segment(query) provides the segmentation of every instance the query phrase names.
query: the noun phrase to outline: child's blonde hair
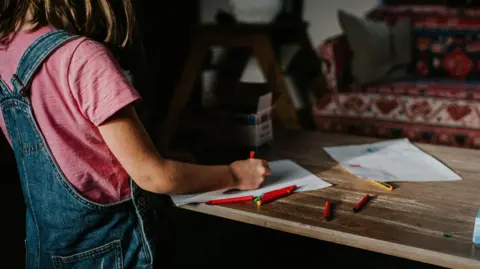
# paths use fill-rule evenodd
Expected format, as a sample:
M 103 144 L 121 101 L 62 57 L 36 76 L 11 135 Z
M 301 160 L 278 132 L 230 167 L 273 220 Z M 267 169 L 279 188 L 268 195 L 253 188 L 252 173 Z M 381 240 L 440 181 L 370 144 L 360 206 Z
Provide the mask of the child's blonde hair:
M 17 32 L 29 12 L 31 12 L 33 25 L 37 28 L 47 25 L 51 25 L 56 28 L 66 30 L 78 34 L 102 40 L 106 43 L 112 44 L 124 47 L 131 39 L 134 27 L 134 19 L 133 8 L 131 0 L 0 0 L 0 44 L 8 44 L 13 35 Z M 123 10 L 121 15 L 115 13 L 116 7 Z

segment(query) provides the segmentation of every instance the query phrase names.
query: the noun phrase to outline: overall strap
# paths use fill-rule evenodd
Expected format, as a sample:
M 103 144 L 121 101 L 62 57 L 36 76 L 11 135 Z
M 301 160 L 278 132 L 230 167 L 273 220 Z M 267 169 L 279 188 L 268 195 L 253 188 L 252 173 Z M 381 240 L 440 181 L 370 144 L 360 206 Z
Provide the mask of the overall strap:
M 22 56 L 19 62 L 16 73 L 12 78 L 12 83 L 14 86 L 14 91 L 25 96 L 29 88 L 31 82 L 36 72 L 44 62 L 55 50 L 68 41 L 78 37 L 62 30 L 54 30 L 42 35 L 28 47 Z

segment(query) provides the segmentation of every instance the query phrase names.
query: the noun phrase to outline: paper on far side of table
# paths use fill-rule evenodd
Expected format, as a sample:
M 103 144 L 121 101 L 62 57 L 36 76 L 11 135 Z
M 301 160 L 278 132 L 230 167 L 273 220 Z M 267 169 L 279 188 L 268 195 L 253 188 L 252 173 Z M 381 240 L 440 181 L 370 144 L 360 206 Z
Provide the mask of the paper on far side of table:
M 258 196 L 266 192 L 287 187 L 293 185 L 297 185 L 297 190 L 294 192 L 300 192 L 316 190 L 331 186 L 331 184 L 326 182 L 289 159 L 269 162 L 269 165 L 272 171 L 271 175 L 266 177 L 261 187 L 258 189 L 250 191 L 240 191 L 236 190 L 232 191 L 227 191 L 223 190 L 197 194 L 187 195 L 171 195 L 170 197 L 177 206 L 193 203 L 202 203 L 212 200 L 230 198 L 253 195 L 254 196 Z
M 359 145 L 332 147 L 324 147 L 325 151 L 351 173 L 361 178 L 375 180 L 383 182 L 408 182 L 453 181 L 462 179 L 461 177 L 441 162 L 412 144 L 408 139 L 395 139 L 376 143 Z

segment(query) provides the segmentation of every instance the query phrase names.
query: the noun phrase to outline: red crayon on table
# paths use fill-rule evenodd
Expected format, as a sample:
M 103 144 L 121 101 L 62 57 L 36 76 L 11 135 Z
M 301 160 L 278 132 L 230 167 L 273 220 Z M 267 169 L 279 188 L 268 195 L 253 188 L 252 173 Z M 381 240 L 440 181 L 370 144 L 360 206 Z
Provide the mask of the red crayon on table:
M 331 205 L 329 201 L 327 200 L 325 204 L 324 213 L 324 219 L 328 221 L 331 219 Z
M 255 152 L 254 151 L 250 151 L 250 159 L 254 159 L 255 155 Z
M 287 187 L 286 187 L 279 190 L 280 191 L 286 190 L 284 191 L 289 191 L 293 192 L 297 187 L 297 185 L 292 185 Z
M 279 195 L 283 195 L 286 193 L 288 194 L 294 191 L 297 187 L 296 185 L 292 185 L 284 188 L 271 191 L 265 193 L 258 197 L 260 198 L 256 200 L 255 199 L 257 206 L 261 206 L 262 204 L 262 200 L 268 199 L 266 200 L 268 200 L 273 197 L 275 199 Z
M 296 185 L 292 185 L 292 186 L 285 187 L 280 189 L 275 190 L 264 193 L 263 196 L 267 195 L 271 195 L 277 193 L 281 193 L 285 191 L 288 191 L 293 192 L 297 187 Z
M 228 198 L 224 199 L 212 200 L 205 203 L 208 205 L 214 205 L 230 203 L 241 202 L 246 201 L 250 201 L 254 199 L 254 196 L 244 196 L 242 197 Z
M 359 212 L 362 207 L 370 200 L 371 196 L 369 196 L 368 194 L 366 195 L 362 198 L 360 202 L 358 202 L 356 206 L 353 209 L 353 210 L 355 213 Z
M 257 205 L 259 206 L 266 203 L 276 200 L 289 195 L 292 192 L 289 190 L 284 190 L 286 191 L 273 193 L 269 195 L 264 195 L 261 200 L 257 201 Z
M 285 188 L 278 190 L 273 191 L 266 193 L 264 193 L 261 198 L 268 199 L 271 197 L 276 197 L 280 195 L 280 196 L 285 194 L 289 194 L 293 192 L 294 188 L 290 187 L 286 188 Z

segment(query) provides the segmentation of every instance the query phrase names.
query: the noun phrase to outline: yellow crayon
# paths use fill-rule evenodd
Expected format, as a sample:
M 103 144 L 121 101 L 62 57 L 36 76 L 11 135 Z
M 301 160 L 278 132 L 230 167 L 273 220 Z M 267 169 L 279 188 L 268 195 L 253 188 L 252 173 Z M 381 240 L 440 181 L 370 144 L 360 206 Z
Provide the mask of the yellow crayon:
M 377 185 L 387 189 L 387 190 L 391 191 L 393 190 L 393 186 L 384 182 L 380 182 L 378 181 L 372 180 L 373 183 L 377 184 Z

